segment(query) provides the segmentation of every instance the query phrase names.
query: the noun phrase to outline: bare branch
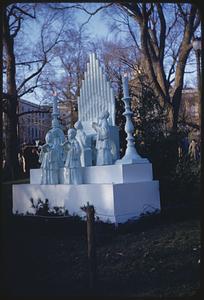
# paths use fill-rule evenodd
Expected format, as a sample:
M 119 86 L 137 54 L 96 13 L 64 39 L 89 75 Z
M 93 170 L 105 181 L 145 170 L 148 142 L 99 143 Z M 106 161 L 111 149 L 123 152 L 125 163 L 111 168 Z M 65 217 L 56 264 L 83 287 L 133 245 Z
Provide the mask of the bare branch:
M 29 17 L 34 19 L 35 17 L 35 12 L 34 15 L 31 14 L 19 7 L 15 5 L 13 5 L 10 12 L 9 11 L 9 15 L 10 17 L 13 13 L 14 8 L 15 9 L 22 13 L 24 15 L 30 16 Z
M 196 72 L 196 70 L 192 70 L 194 71 L 186 71 L 183 73 L 187 74 L 191 74 Z
M 138 4 L 129 2 L 121 2 L 120 4 L 120 2 L 117 4 L 115 5 L 121 5 L 130 16 L 136 18 L 139 24 L 141 25 L 143 21 L 143 17 L 140 9 Z
M 103 9 L 109 7 L 113 5 L 113 3 L 110 3 L 103 5 L 96 9 L 95 11 L 91 12 L 89 11 L 84 7 L 80 5 L 75 7 L 76 8 L 82 10 L 88 14 L 92 16 L 93 16 Z
M 14 8 L 15 10 L 15 5 L 12 5 L 11 7 L 7 7 L 7 14 L 8 20 L 13 13 Z M 10 8 L 10 10 L 8 9 Z
M 49 4 L 49 7 L 54 10 L 61 10 L 61 11 L 69 9 L 73 9 L 78 8 L 79 5 L 77 3 L 77 5 L 63 6 L 55 6 L 57 5 L 53 6 L 52 4 Z
M 81 25 L 79 31 L 80 29 L 80 33 L 82 31 L 84 26 L 89 23 L 89 22 L 92 17 L 92 15 L 90 15 L 87 20 L 83 23 Z
M 184 11 L 181 4 L 179 3 L 177 3 L 178 11 L 179 9 L 180 14 L 186 24 L 188 22 L 187 17 L 187 15 Z
M 18 93 L 21 89 L 26 83 L 27 82 L 36 76 L 42 71 L 45 66 L 47 62 L 47 59 L 46 56 L 40 68 L 35 72 L 23 80 L 23 81 L 17 89 L 17 91 Z
M 169 86 L 171 86 L 171 85 L 175 80 L 175 78 L 174 78 L 170 81 L 169 82 Z
M 136 47 L 140 50 L 140 48 L 138 44 L 135 36 L 130 25 L 129 21 L 128 19 L 127 25 L 130 33 L 135 43 Z
M 45 66 L 49 61 L 48 60 L 47 55 L 53 48 L 55 46 L 60 42 L 62 41 L 58 39 L 60 38 L 61 33 L 64 26 L 64 24 L 63 24 L 54 41 L 46 50 L 45 48 L 44 41 L 43 32 L 46 27 L 46 24 L 44 24 L 44 25 L 41 32 L 41 39 L 42 47 L 44 55 L 44 59 L 38 60 L 42 62 L 42 64 L 40 68 L 36 71 L 23 80 L 23 81 L 17 89 L 18 94 L 19 92 L 28 81 L 37 76 L 38 76 L 36 80 L 36 85 L 37 83 L 37 82 L 41 73 Z M 23 95 L 27 93 L 33 89 L 31 88 L 27 89 L 29 90 L 23 92 L 21 95 Z
M 173 61 L 171 67 L 170 67 L 167 79 L 167 81 L 170 87 L 170 79 L 171 75 L 175 73 L 175 67 L 177 60 L 180 50 L 180 47 L 179 47 L 176 54 L 175 54 L 173 50 L 173 56 L 172 54 L 173 58 Z
M 109 3 L 104 5 L 103 5 L 96 9 L 97 10 L 92 11 L 92 12 L 88 10 L 82 5 L 76 4 L 78 5 L 66 6 L 58 6 L 60 7 L 50 5 L 51 8 L 57 10 L 61 10 L 74 9 L 78 9 L 83 11 L 92 17 L 93 16 L 103 9 L 106 8 L 107 8 L 113 5 L 115 3 Z M 89 19 L 90 21 L 90 18 Z
M 15 64 L 18 65 L 28 65 L 28 67 L 30 63 L 31 64 L 41 62 L 44 60 L 40 59 L 38 60 L 33 61 L 19 62 Z
M 21 97 L 28 93 L 32 93 L 33 92 L 35 88 L 44 86 L 42 84 L 38 84 L 38 79 L 39 81 L 40 74 L 39 74 L 36 80 L 36 81 L 35 85 L 32 86 L 27 89 L 27 91 L 25 88 L 24 93 L 23 91 L 20 95 L 19 93 L 18 96 Z
M 155 25 L 153 29 L 149 28 L 148 30 L 150 37 L 149 41 L 149 45 L 151 48 L 153 58 L 156 60 L 159 55 L 159 50 L 156 34 L 156 32 Z M 152 39 L 152 43 L 150 42 Z
M 166 37 L 168 37 L 170 32 L 171 32 L 172 28 L 176 25 L 178 17 L 178 12 L 176 9 L 175 13 L 175 17 L 174 20 L 170 26 L 169 27 L 166 34 Z
M 22 18 L 20 16 L 17 20 L 18 23 L 15 30 L 13 34 L 9 35 L 13 38 L 14 38 L 18 35 L 17 34 L 19 31 L 21 27 L 21 22 Z
M 199 13 L 198 13 L 195 20 L 193 30 L 194 31 L 197 29 L 200 24 L 201 21 Z
M 159 52 L 159 56 L 161 60 L 164 58 L 165 41 L 166 33 L 166 23 L 162 7 L 160 3 L 155 4 L 157 5 L 158 11 L 160 22 L 160 39 Z

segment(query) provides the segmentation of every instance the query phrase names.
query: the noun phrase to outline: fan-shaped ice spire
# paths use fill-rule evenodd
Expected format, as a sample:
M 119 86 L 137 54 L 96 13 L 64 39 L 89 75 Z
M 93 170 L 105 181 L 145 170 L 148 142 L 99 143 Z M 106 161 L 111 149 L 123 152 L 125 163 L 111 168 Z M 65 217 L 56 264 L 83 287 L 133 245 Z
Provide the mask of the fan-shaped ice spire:
M 115 125 L 115 103 L 113 91 L 109 81 L 106 78 L 101 66 L 99 66 L 99 62 L 94 53 L 90 53 L 90 60 L 87 64 L 87 70 L 84 74 L 84 81 L 83 79 L 80 91 L 80 97 L 78 97 L 78 119 L 83 122 L 86 121 L 97 121 L 101 113 L 102 112 L 107 110 L 110 113 L 109 122 L 110 125 Z

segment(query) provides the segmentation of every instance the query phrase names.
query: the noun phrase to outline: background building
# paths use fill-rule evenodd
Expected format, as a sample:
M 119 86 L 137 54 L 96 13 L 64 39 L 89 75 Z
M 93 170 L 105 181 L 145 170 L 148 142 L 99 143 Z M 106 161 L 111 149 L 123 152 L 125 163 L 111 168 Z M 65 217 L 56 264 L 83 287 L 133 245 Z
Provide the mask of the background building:
M 51 127 L 52 115 L 51 117 L 52 111 L 52 104 L 43 105 L 39 105 L 20 98 L 18 107 L 19 121 L 18 132 L 19 130 L 19 139 L 20 145 L 25 144 L 35 144 L 35 141 L 39 140 L 42 143 L 44 143 L 45 136 L 47 132 Z M 60 115 L 59 120 L 60 118 L 60 123 L 65 134 L 67 134 L 67 129 L 74 126 L 73 125 L 77 120 L 77 110 L 75 106 L 72 102 L 64 101 L 60 101 L 58 104 Z
M 20 98 L 18 106 L 19 122 L 18 129 L 19 137 L 19 141 L 20 145 L 25 144 L 35 144 L 35 141 L 38 140 L 44 143 L 44 139 L 47 132 L 51 127 L 51 110 L 50 106 L 46 105 L 39 105 Z
M 183 90 L 182 95 L 181 105 L 180 112 L 181 117 L 188 123 L 191 123 L 199 126 L 200 122 L 200 113 L 199 100 L 199 96 L 197 90 L 198 89 L 187 88 Z

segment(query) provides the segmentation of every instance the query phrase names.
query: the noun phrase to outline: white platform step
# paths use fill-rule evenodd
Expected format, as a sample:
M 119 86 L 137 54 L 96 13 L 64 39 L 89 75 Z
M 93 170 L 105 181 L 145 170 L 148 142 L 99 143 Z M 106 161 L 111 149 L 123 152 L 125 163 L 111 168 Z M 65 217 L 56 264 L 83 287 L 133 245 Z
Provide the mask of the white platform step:
M 86 167 L 82 168 L 83 180 L 84 184 L 101 183 L 126 183 L 130 182 L 151 181 L 152 179 L 152 163 L 139 163 L 137 164 L 116 165 L 96 166 Z M 41 169 L 30 169 L 30 184 L 40 184 L 41 180 Z M 64 169 L 62 167 L 61 171 L 61 182 L 63 185 L 63 173 Z

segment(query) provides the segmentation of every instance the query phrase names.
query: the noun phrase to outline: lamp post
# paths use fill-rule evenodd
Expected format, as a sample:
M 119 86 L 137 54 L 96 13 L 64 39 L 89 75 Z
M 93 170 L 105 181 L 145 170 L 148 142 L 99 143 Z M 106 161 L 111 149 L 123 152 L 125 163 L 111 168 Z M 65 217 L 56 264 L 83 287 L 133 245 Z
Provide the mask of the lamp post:
M 199 103 L 198 102 L 199 110 L 199 116 L 201 113 L 201 38 L 197 37 L 193 40 L 192 45 L 195 52 L 196 59 L 197 77 L 197 84 Z

